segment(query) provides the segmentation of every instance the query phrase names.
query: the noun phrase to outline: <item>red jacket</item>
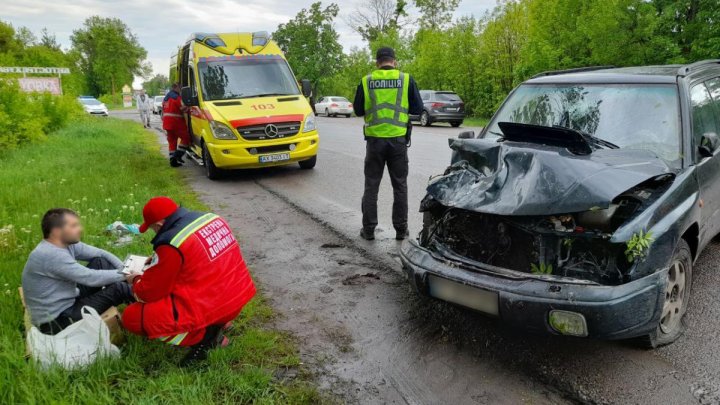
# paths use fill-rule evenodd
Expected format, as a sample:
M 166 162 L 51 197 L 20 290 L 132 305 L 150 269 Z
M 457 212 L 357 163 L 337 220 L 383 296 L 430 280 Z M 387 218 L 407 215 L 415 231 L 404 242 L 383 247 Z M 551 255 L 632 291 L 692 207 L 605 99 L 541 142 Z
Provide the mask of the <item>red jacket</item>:
M 186 124 L 182 109 L 182 103 L 180 95 L 176 92 L 171 90 L 171 91 L 167 93 L 163 101 L 163 114 L 162 118 L 163 124 L 163 129 L 168 130 L 181 130 L 186 128 Z
M 142 310 L 142 328 L 148 337 L 155 338 L 191 331 L 216 323 L 221 320 L 236 316 L 247 302 L 254 296 L 256 290 L 237 242 L 228 224 L 217 215 L 194 212 L 179 208 L 166 222 L 153 241 L 158 260 L 157 264 L 147 269 L 143 275 L 135 280 L 133 290 L 137 298 L 144 303 Z

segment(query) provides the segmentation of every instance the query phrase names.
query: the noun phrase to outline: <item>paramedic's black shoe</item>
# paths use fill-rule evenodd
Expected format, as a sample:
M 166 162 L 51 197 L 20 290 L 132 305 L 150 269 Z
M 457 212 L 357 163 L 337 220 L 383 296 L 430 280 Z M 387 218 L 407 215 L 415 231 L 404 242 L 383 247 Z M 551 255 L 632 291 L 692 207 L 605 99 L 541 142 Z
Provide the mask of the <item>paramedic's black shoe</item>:
M 409 235 L 409 231 L 406 227 L 405 229 L 397 230 L 396 231 L 396 235 L 395 239 L 398 240 L 402 240 L 406 239 Z
M 360 232 L 360 236 L 364 239 L 370 241 L 375 240 L 374 229 L 368 228 L 362 228 Z
M 170 166 L 175 168 L 180 167 L 183 165 L 174 158 L 171 158 L 170 161 Z
M 206 332 L 201 342 L 190 347 L 190 351 L 186 355 L 181 361 L 180 366 L 185 367 L 191 366 L 207 359 L 210 350 L 216 347 L 226 347 L 229 343 L 229 339 L 223 335 L 223 325 L 211 325 L 206 328 Z

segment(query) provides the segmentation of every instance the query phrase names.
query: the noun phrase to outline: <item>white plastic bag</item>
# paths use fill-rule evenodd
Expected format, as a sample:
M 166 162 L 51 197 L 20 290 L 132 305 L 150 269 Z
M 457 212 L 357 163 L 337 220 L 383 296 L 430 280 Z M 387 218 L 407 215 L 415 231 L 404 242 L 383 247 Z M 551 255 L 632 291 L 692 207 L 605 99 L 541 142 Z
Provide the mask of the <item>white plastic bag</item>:
M 47 335 L 42 333 L 35 327 L 31 328 L 27 336 L 27 342 L 31 350 L 31 355 L 42 367 L 46 368 L 56 363 L 66 369 L 81 367 L 93 363 L 96 358 L 104 356 L 117 356 L 120 352 L 118 348 L 110 342 L 110 330 L 95 309 L 86 306 L 81 309 L 83 319 L 74 323 L 55 335 Z

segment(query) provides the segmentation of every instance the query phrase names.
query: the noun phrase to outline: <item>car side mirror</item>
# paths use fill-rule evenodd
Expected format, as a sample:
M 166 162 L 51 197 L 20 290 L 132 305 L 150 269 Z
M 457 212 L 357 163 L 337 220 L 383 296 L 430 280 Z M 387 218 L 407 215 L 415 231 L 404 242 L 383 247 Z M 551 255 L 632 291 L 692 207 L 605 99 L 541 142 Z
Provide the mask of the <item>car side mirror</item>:
M 704 158 L 708 157 L 712 157 L 720 144 L 720 139 L 716 133 L 712 132 L 707 133 L 703 134 L 700 141 L 700 145 L 698 149 L 700 156 Z
M 459 139 L 474 139 L 475 137 L 475 132 L 473 131 L 463 131 L 465 132 L 461 132 L 458 136 Z
M 312 96 L 312 87 L 311 82 L 307 79 L 302 79 L 301 81 L 302 93 L 304 97 L 308 98 Z
M 181 90 L 181 97 L 182 101 L 185 106 L 198 106 L 199 104 L 197 97 L 192 95 L 192 88 L 188 86 L 186 87 L 182 87 Z

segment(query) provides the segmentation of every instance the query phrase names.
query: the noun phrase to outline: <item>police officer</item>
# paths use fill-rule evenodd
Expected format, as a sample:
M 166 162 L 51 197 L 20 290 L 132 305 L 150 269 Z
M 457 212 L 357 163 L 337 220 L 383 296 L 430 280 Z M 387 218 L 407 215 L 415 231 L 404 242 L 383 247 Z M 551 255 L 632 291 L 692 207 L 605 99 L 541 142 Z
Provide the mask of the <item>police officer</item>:
M 379 188 L 386 164 L 394 192 L 392 219 L 397 241 L 404 239 L 409 235 L 407 222 L 408 214 L 407 180 L 408 170 L 408 161 L 407 150 L 409 146 L 411 126 L 409 115 L 421 115 L 423 106 L 421 96 L 413 78 L 397 69 L 395 53 L 392 48 L 384 47 L 378 50 L 376 54 L 377 69 L 363 79 L 357 89 L 354 101 L 355 113 L 365 118 L 364 134 L 366 141 L 366 154 L 364 166 L 365 188 L 362 200 L 363 226 L 360 235 L 367 240 L 374 240 L 374 232 L 378 223 L 377 214 L 377 202 Z

